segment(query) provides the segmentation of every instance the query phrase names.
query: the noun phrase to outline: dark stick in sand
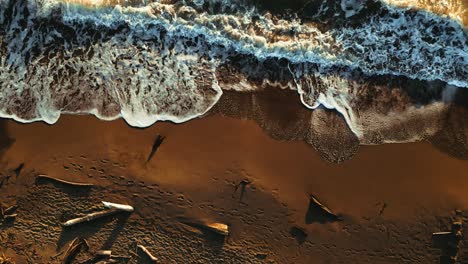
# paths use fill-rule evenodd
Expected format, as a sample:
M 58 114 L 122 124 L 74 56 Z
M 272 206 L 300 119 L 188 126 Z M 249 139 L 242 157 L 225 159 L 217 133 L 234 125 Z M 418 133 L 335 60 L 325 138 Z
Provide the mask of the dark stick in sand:
M 80 251 L 83 246 L 87 246 L 87 244 L 85 240 L 79 238 L 75 238 L 69 245 L 69 246 L 66 252 L 62 263 L 64 264 L 68 264 L 72 262 L 77 253 Z
M 158 135 L 154 143 L 151 151 L 148 157 L 146 162 L 149 162 L 152 158 L 158 149 L 165 139 L 165 137 Z
M 46 175 L 39 175 L 38 174 L 37 179 L 45 179 L 55 181 L 63 184 L 80 187 L 90 187 L 94 186 L 93 184 L 85 183 L 80 183 L 68 181 L 60 179 Z
M 146 248 L 147 247 L 145 247 L 141 245 L 137 245 L 137 246 L 141 251 L 145 253 L 148 258 L 154 263 L 157 263 L 158 259 L 149 252 Z

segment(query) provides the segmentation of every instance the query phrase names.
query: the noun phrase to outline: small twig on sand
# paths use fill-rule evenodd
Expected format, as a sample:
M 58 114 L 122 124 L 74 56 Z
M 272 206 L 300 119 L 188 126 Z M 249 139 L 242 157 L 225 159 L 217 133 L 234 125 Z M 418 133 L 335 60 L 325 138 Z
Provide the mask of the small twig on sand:
M 448 231 L 449 232 L 436 232 L 432 233 L 432 236 L 445 236 L 452 235 L 452 232 Z
M 77 253 L 81 250 L 82 247 L 87 245 L 87 244 L 84 239 L 79 238 L 75 238 L 69 245 L 69 246 L 66 252 L 65 253 L 64 258 L 62 263 L 64 264 L 68 264 L 72 262 Z
M 38 174 L 37 179 L 46 179 L 58 182 L 64 184 L 73 186 L 84 187 L 90 187 L 94 186 L 93 184 L 85 183 L 80 183 L 68 181 L 60 179 L 46 175 L 39 175 Z
M 65 227 L 73 226 L 74 225 L 85 222 L 88 222 L 102 217 L 111 215 L 119 212 L 119 210 L 111 209 L 109 210 L 108 210 L 92 213 L 86 215 L 82 217 L 75 218 L 67 221 L 62 224 Z
M 150 260 L 154 263 L 157 263 L 158 259 L 149 252 L 146 248 L 147 247 L 145 247 L 141 245 L 137 245 L 137 249 L 138 248 L 145 253 Z

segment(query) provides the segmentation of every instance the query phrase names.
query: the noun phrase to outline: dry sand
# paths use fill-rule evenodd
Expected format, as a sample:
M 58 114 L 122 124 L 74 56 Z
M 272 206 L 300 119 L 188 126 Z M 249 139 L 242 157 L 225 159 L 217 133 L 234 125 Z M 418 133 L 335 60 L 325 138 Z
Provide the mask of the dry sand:
M 164 263 L 438 263 L 442 251 L 433 247 L 432 232 L 449 231 L 455 209 L 465 210 L 468 206 L 468 161 L 456 159 L 435 149 L 428 143 L 399 144 L 361 147 L 354 159 L 337 164 L 324 161 L 313 148 L 303 142 L 285 142 L 272 139 L 254 122 L 214 115 L 182 124 L 160 123 L 146 129 L 131 128 L 122 120 L 104 122 L 90 116 L 62 116 L 58 123 L 52 126 L 41 123 L 25 124 L 2 120 L 2 146 L 0 180 L 6 179 L 0 189 L 0 200 L 4 207 L 15 204 L 19 206 L 17 220 L 0 224 L 0 257 L 3 252 L 18 263 L 61 263 L 62 255 L 51 259 L 76 236 L 86 238 L 91 246 L 88 252 L 80 252 L 76 258 L 81 262 L 100 249 L 112 249 L 115 254 L 131 257 L 129 263 L 144 263 L 141 254 L 133 255 L 137 243 L 143 244 Z M 59 224 L 71 218 L 99 210 L 101 200 L 131 204 L 136 211 L 129 215 L 118 215 L 64 230 Z M 329 223 L 311 222 L 306 216 L 311 193 L 341 218 L 339 222 Z M 84 190 L 47 181 L 35 182 L 36 174 L 44 174 L 70 181 L 93 183 L 96 187 Z M 230 234 L 226 241 L 209 231 L 199 228 L 199 224 L 217 223 L 229 224 Z M 167 137 L 150 162 L 145 163 L 155 139 L 160 134 Z M 14 171 L 21 163 L 25 163 L 18 176 Z M 245 187 L 235 187 L 245 179 Z M 456 253 L 462 258 L 463 247 Z

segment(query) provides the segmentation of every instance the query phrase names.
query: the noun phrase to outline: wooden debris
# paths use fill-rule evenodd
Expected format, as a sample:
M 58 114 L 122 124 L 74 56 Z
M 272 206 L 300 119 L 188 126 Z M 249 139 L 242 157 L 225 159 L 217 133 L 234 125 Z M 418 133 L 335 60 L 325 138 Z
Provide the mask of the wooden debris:
M 312 202 L 317 205 L 322 209 L 329 214 L 334 215 L 330 209 L 324 205 L 317 199 L 312 195 L 310 197 L 311 202 Z
M 452 232 L 436 232 L 432 233 L 432 236 L 443 236 L 452 235 Z
M 110 250 L 101 250 L 97 252 L 96 255 L 102 257 L 111 257 L 112 253 L 112 251 Z
M 198 220 L 186 219 L 182 218 L 181 220 L 180 218 L 180 222 L 190 227 L 196 228 L 197 229 L 203 232 L 208 231 L 213 232 L 219 235 L 226 236 L 230 235 L 229 234 L 229 226 L 225 224 L 221 223 L 211 223 L 204 220 Z
M 88 214 L 84 216 L 72 219 L 67 221 L 62 224 L 65 227 L 67 227 L 75 225 L 80 223 L 87 222 L 106 216 L 107 216 L 121 212 L 133 212 L 134 210 L 133 206 L 128 205 L 113 203 L 102 201 L 103 205 L 108 208 L 110 209 L 108 210 L 102 211 Z
M 45 179 L 50 180 L 64 184 L 73 186 L 82 187 L 91 187 L 95 185 L 88 183 L 81 183 L 68 181 L 60 179 L 46 175 L 39 175 L 38 174 L 37 179 Z
M 64 258 L 62 264 L 70 264 L 78 253 L 83 247 L 83 246 L 87 246 L 87 242 L 83 239 L 79 238 L 75 238 L 69 245 L 69 246 L 66 252 L 65 253 Z
M 327 207 L 318 200 L 315 196 L 311 195 L 310 196 L 309 205 L 308 210 L 306 214 L 306 223 L 309 224 L 315 222 L 323 223 L 341 221 L 341 217 L 335 214 Z
M 158 149 L 165 139 L 165 137 L 158 135 L 152 147 L 152 149 L 148 157 L 146 162 L 149 162 L 152 158 Z
M 110 209 L 114 209 L 122 211 L 131 212 L 135 211 L 134 210 L 134 208 L 132 206 L 128 205 L 113 203 L 102 201 L 103 205 L 106 207 Z
M 65 227 L 73 226 L 74 225 L 85 222 L 88 222 L 102 217 L 111 215 L 119 212 L 120 211 L 115 209 L 112 209 L 108 210 L 92 213 L 86 215 L 82 217 L 75 218 L 67 221 L 62 224 Z
M 18 214 L 10 214 L 8 215 L 4 215 L 4 221 L 12 221 L 16 219 L 17 215 Z
M 142 245 L 137 245 L 137 249 L 138 248 L 143 252 L 146 254 L 146 255 L 153 263 L 157 263 L 158 259 L 154 256 Z
M 3 210 L 1 211 L 3 211 L 3 215 L 9 215 L 14 213 L 18 208 L 18 206 L 16 205 L 12 205 L 14 206 L 11 206 Z
M 228 225 L 220 223 L 211 223 L 206 225 L 206 228 L 221 235 L 226 236 L 229 234 L 229 229 Z

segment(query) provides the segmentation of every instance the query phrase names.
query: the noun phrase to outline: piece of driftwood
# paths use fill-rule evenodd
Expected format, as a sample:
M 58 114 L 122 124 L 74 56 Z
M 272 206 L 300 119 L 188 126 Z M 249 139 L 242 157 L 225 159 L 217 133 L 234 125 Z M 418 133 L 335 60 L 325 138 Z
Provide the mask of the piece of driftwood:
M 108 210 L 102 211 L 88 214 L 82 217 L 75 218 L 67 221 L 62 224 L 65 227 L 73 226 L 74 225 L 85 222 L 88 222 L 102 217 L 111 215 L 120 212 L 119 210 L 114 209 L 110 209 Z
M 229 229 L 228 225 L 220 223 L 209 223 L 211 224 L 206 224 L 205 226 L 207 229 L 219 234 L 225 236 L 229 235 Z
M 108 208 L 111 209 L 115 209 L 120 211 L 133 212 L 134 210 L 134 208 L 132 206 L 128 205 L 113 203 L 102 201 L 103 205 Z
M 65 222 L 62 225 L 66 227 L 72 226 L 80 223 L 87 222 L 106 216 L 107 216 L 121 212 L 133 212 L 134 210 L 133 206 L 128 205 L 113 203 L 102 201 L 103 205 L 108 208 L 110 209 L 108 210 L 102 211 L 88 214 L 84 216 L 72 219 Z
M 12 214 L 16 211 L 18 207 L 17 205 L 12 205 L 14 206 L 11 206 L 3 210 L 3 215 L 8 215 Z
M 452 232 L 448 231 L 446 232 L 436 232 L 432 233 L 432 236 L 445 236 L 452 235 Z
M 335 214 L 327 207 L 318 200 L 315 196 L 311 195 L 310 194 L 309 206 L 308 210 L 307 210 L 305 222 L 308 224 L 315 222 L 323 223 L 341 221 L 341 217 Z
M 315 196 L 311 195 L 310 194 L 310 198 L 313 203 L 317 205 L 323 210 L 329 214 L 334 215 L 331 210 L 320 202 Z
M 61 183 L 67 185 L 75 186 L 80 187 L 91 187 L 95 185 L 88 183 L 81 183 L 68 181 L 53 177 L 46 175 L 42 175 L 42 174 L 37 176 L 37 179 L 45 179 Z
M 4 215 L 4 220 L 7 221 L 13 221 L 15 218 L 16 220 L 17 214 L 10 214 L 8 215 Z
M 96 254 L 97 256 L 104 257 L 110 257 L 112 255 L 112 251 L 110 250 L 99 250 Z
M 70 243 L 68 248 L 65 253 L 62 263 L 63 264 L 69 264 L 72 262 L 76 255 L 86 243 L 84 240 L 77 237 Z
M 138 248 L 143 252 L 144 252 L 147 257 L 154 263 L 157 263 L 158 259 L 154 256 L 142 245 L 137 245 L 137 249 Z

